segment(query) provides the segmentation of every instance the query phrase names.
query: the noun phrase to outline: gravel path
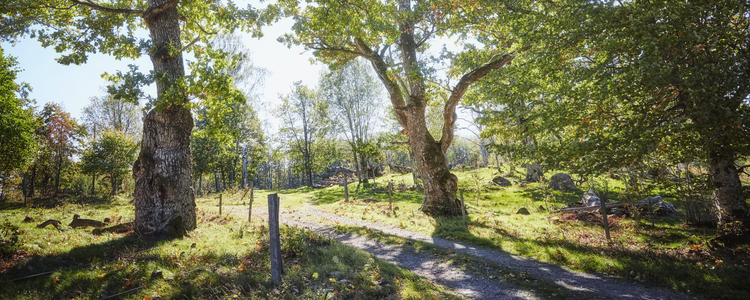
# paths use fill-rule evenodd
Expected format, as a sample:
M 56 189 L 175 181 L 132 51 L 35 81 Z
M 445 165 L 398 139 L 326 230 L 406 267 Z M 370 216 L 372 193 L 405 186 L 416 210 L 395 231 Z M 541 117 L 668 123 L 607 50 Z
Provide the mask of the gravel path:
M 482 299 L 539 299 L 534 294 L 497 279 L 490 279 L 472 272 L 458 269 L 444 263 L 427 253 L 411 251 L 400 245 L 386 245 L 356 234 L 339 234 L 330 226 L 313 221 L 310 219 L 325 219 L 343 224 L 373 229 L 387 234 L 424 242 L 462 254 L 470 255 L 510 270 L 526 272 L 532 277 L 558 286 L 560 293 L 578 298 L 603 299 L 642 299 L 646 300 L 667 299 L 696 299 L 691 297 L 661 288 L 647 286 L 617 279 L 604 275 L 583 273 L 569 270 L 560 266 L 519 257 L 500 250 L 493 250 L 467 245 L 390 226 L 350 219 L 311 208 L 298 211 L 282 211 L 280 217 L 282 223 L 303 227 L 340 241 L 345 244 L 372 253 L 382 259 L 408 269 L 418 275 L 429 279 L 469 298 Z M 267 217 L 266 212 L 259 212 L 253 216 Z

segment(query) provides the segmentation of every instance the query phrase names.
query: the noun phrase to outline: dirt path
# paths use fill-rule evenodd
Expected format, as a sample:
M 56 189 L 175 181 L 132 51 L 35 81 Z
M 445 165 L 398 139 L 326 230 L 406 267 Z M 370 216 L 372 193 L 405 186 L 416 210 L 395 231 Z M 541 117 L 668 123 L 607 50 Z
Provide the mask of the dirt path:
M 416 274 L 429 279 L 469 298 L 480 299 L 539 299 L 534 294 L 497 279 L 490 279 L 485 276 L 448 265 L 426 252 L 415 252 L 399 245 L 386 245 L 356 234 L 337 234 L 332 227 L 313 221 L 317 219 L 326 219 L 348 225 L 352 225 L 377 230 L 387 234 L 424 242 L 459 253 L 473 256 L 480 259 L 514 271 L 527 272 L 531 277 L 557 286 L 560 293 L 577 299 L 585 298 L 596 299 L 642 299 L 646 300 L 665 299 L 697 299 L 661 288 L 647 286 L 616 279 L 605 275 L 597 275 L 573 271 L 559 266 L 519 257 L 500 250 L 485 249 L 384 225 L 354 220 L 308 207 L 298 211 L 282 211 L 280 218 L 283 223 L 303 227 L 340 241 L 345 244 L 372 253 L 380 258 L 410 270 Z M 259 212 L 253 216 L 267 217 L 266 212 Z

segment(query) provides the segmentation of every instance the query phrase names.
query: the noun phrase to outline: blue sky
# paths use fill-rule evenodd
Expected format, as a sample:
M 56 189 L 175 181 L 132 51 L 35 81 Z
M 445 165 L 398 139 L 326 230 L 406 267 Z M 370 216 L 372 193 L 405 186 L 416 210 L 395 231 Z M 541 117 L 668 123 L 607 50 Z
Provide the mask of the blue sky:
M 114 73 L 119 70 L 126 71 L 128 64 L 138 64 L 141 71 L 151 70 L 152 66 L 148 57 L 143 57 L 137 60 L 117 60 L 111 56 L 100 54 L 91 55 L 87 63 L 80 66 L 65 66 L 58 63 L 53 59 L 60 56 L 51 48 L 44 48 L 35 40 L 25 39 L 13 46 L 5 41 L 1 44 L 6 54 L 16 57 L 22 70 L 18 75 L 18 82 L 28 82 L 33 88 L 30 98 L 36 99 L 39 107 L 48 102 L 60 103 L 75 119 L 80 119 L 82 108 L 88 105 L 90 97 L 105 95 L 104 87 L 108 83 L 100 77 L 103 72 Z M 266 79 L 261 101 L 274 105 L 280 94 L 285 94 L 290 91 L 293 82 L 300 81 L 309 86 L 316 86 L 320 72 L 326 68 L 323 64 L 310 64 L 311 52 L 305 52 L 302 47 L 294 47 L 290 49 L 276 41 L 277 37 L 288 31 L 292 24 L 292 20 L 285 20 L 265 29 L 263 38 L 259 39 L 245 38 L 245 43 L 252 52 L 251 58 L 257 66 L 268 69 L 271 73 Z M 149 93 L 155 93 L 154 87 Z

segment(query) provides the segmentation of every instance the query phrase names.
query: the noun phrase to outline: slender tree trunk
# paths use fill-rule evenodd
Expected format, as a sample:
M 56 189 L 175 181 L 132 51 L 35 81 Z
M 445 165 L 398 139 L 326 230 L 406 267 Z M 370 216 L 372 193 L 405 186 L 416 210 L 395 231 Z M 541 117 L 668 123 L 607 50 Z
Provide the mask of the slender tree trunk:
M 246 146 L 243 150 L 242 155 L 242 176 L 241 187 L 243 190 L 247 186 L 248 182 L 247 183 L 248 177 L 247 171 L 248 163 L 248 150 Z
M 221 173 L 222 191 L 225 191 L 227 189 L 226 178 L 226 173 L 224 168 L 222 166 Z
M 220 186 L 218 173 L 215 171 L 213 172 L 214 176 L 215 186 L 215 191 L 218 193 L 220 190 Z
M 199 175 L 198 184 L 198 193 L 201 193 L 202 196 L 202 175 Z
M 93 196 L 95 193 L 95 187 L 96 177 L 96 173 L 95 173 L 93 174 L 92 175 L 92 180 L 91 195 Z
M 192 180 L 192 159 L 190 147 L 190 136 L 194 125 L 187 96 L 177 85 L 184 77 L 184 67 L 181 52 L 173 50 L 182 47 L 180 36 L 179 14 L 177 8 L 173 7 L 165 10 L 145 21 L 150 33 L 152 43 L 151 58 L 156 76 L 158 102 L 164 105 L 151 110 L 144 118 L 141 150 L 133 168 L 133 177 L 135 181 L 134 201 L 135 205 L 135 224 L 138 232 L 157 235 L 172 233 L 181 234 L 196 227 L 195 202 Z M 148 9 L 163 5 L 171 0 L 148 0 Z
M 29 198 L 33 198 L 35 193 L 35 187 L 36 175 L 36 171 L 37 167 L 35 162 L 32 166 L 32 171 L 30 183 L 29 188 L 28 196 Z
M 718 234 L 737 235 L 749 235 L 748 230 L 750 227 L 750 216 L 748 208 L 742 192 L 742 185 L 739 174 L 731 155 L 713 152 L 709 154 L 708 160 L 709 170 L 714 188 L 713 195 L 714 204 L 717 210 L 719 226 L 724 229 L 734 228 L 736 232 L 723 232 L 726 230 L 720 230 Z
M 117 179 L 113 174 L 111 177 L 111 196 L 112 196 L 116 195 L 117 187 Z
M 479 142 L 480 150 L 482 158 L 482 162 L 483 166 L 487 166 L 488 165 L 488 161 L 487 156 L 488 154 L 486 146 L 484 142 L 481 138 L 479 138 Z
M 58 157 L 57 168 L 56 172 L 55 183 L 54 188 L 55 186 L 55 192 L 59 190 L 60 174 L 61 174 L 62 158 L 63 158 L 62 154 L 59 154 Z
M 354 144 L 353 143 L 351 144 L 352 148 L 353 157 L 356 173 L 357 171 L 357 176 L 359 181 L 362 182 L 363 179 L 361 167 L 359 161 L 358 155 L 354 148 L 356 148 Z

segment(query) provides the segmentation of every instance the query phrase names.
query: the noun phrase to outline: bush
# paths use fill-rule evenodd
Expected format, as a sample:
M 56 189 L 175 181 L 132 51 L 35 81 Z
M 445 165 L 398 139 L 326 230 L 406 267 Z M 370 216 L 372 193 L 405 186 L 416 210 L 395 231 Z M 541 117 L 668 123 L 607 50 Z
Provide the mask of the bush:
M 20 245 L 19 239 L 20 231 L 19 227 L 12 224 L 6 219 L 4 223 L 0 227 L 0 256 L 10 255 L 16 253 Z

